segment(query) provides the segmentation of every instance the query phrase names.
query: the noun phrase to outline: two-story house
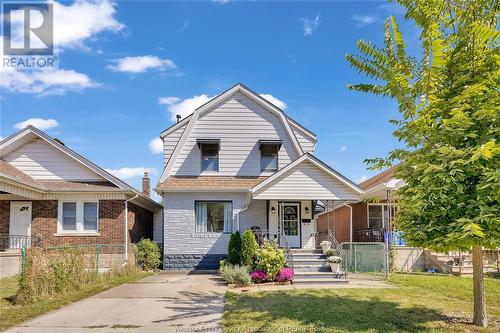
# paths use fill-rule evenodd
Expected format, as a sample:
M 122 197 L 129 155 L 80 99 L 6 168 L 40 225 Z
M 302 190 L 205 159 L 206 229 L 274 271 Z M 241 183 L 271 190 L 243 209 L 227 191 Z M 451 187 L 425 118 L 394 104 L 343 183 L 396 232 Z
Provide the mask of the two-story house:
M 314 248 L 316 243 L 316 223 L 315 208 L 317 201 L 333 203 L 360 201 L 361 188 L 314 156 L 314 151 L 317 139 L 316 135 L 289 117 L 280 109 L 245 86 L 238 84 L 198 108 L 194 112 L 160 134 L 164 144 L 164 169 L 156 190 L 163 197 L 164 213 L 164 268 L 168 270 L 217 268 L 220 259 L 226 256 L 230 233 L 251 228 L 272 238 L 277 237 L 290 248 Z

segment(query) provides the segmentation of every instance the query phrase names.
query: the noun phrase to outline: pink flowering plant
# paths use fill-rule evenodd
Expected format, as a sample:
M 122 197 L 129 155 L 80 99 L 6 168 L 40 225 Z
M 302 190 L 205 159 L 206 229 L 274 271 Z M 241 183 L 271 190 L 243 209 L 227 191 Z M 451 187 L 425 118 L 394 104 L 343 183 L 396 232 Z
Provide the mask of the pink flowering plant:
M 252 281 L 256 283 L 260 283 L 265 281 L 268 279 L 268 275 L 264 272 L 260 270 L 255 270 L 250 273 L 250 274 Z
M 282 268 L 277 275 L 276 280 L 279 282 L 283 282 L 292 281 L 294 277 L 294 271 L 290 268 Z

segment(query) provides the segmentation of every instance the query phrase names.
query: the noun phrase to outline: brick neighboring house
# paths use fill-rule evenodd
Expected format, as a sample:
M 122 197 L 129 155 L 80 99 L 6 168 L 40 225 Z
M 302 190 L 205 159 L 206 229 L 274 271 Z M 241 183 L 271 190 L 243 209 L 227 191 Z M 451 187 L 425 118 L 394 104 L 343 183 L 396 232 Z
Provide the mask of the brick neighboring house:
M 160 230 L 162 222 L 162 206 L 150 198 L 149 178 L 146 174 L 143 180 L 143 194 L 65 146 L 62 142 L 51 137 L 33 126 L 29 126 L 0 141 L 0 250 L 13 249 L 33 245 L 52 246 L 75 244 L 125 244 L 134 243 L 143 238 L 153 238 L 154 230 Z
M 403 185 L 403 181 L 394 178 L 395 168 L 392 167 L 359 184 L 363 192 L 358 201 L 350 202 L 345 202 L 327 208 L 326 211 L 318 215 L 318 230 L 322 231 L 331 230 L 335 235 L 335 237 L 339 243 L 352 241 L 357 242 L 384 242 L 384 233 L 389 227 L 390 222 L 394 216 L 394 194 L 399 187 Z

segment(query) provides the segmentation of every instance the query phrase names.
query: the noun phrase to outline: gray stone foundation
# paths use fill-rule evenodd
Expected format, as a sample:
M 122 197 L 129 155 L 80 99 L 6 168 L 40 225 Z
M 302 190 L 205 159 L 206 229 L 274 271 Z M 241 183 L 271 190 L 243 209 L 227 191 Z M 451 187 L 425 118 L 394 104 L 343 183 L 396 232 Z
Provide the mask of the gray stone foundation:
M 224 259 L 228 256 L 225 254 L 176 254 L 174 255 L 164 255 L 163 264 L 164 270 L 218 270 L 220 260 Z

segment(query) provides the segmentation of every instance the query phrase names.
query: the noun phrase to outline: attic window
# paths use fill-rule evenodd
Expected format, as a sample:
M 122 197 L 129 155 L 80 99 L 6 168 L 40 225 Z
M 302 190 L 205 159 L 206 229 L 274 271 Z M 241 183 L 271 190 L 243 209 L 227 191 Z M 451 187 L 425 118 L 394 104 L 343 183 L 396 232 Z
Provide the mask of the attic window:
M 197 143 L 201 151 L 201 172 L 219 172 L 219 157 L 220 139 L 197 139 Z
M 261 171 L 278 171 L 278 154 L 282 144 L 282 140 L 260 140 L 261 164 Z

